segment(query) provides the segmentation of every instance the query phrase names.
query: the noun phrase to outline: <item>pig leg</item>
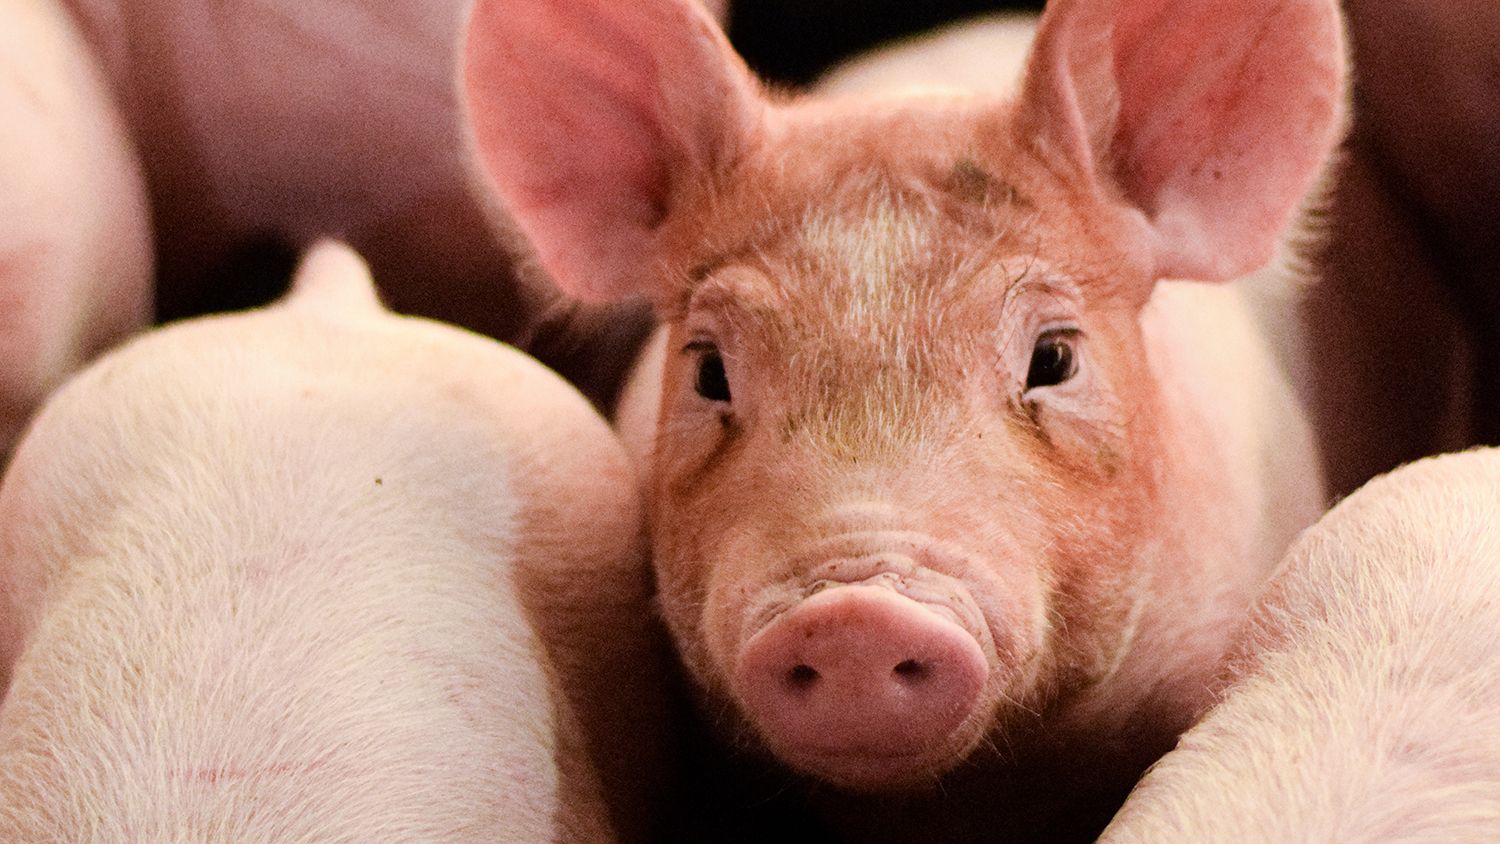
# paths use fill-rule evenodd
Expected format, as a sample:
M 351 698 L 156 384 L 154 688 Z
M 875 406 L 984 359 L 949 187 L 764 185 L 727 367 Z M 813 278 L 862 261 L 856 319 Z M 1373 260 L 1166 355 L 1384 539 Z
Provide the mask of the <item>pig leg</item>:
M 1219 704 L 1143 780 L 1101 840 L 1110 842 L 1488 840 L 1500 822 L 1500 536 L 1500 449 L 1430 458 L 1375 480 L 1335 508 L 1294 546 L 1257 608 L 1228 673 L 1232 681 Z
M 0 467 L 34 407 L 61 378 L 93 354 L 144 323 L 149 308 L 151 263 L 148 219 L 138 164 L 94 61 L 64 10 L 49 0 L 28 0 L 12 5 L 0 33 L 0 179 Z

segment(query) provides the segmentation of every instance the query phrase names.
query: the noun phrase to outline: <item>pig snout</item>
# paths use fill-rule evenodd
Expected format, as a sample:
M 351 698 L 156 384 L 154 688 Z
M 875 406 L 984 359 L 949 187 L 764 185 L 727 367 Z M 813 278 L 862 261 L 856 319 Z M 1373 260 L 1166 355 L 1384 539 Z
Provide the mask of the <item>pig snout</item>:
M 966 753 L 979 738 L 981 717 L 977 711 L 991 671 L 976 637 L 942 612 L 885 586 L 866 584 L 838 585 L 815 593 L 785 611 L 749 637 L 736 666 L 733 682 L 748 715 L 772 750 L 798 768 L 853 789 L 870 790 L 906 785 L 946 767 L 949 760 Z

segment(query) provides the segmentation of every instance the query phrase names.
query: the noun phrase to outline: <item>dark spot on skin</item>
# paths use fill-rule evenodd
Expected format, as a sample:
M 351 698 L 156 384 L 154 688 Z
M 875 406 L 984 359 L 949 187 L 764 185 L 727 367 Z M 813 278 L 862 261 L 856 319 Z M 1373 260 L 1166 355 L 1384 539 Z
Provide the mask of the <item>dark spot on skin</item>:
M 956 162 L 951 172 L 949 189 L 964 201 L 983 206 L 998 204 L 1024 209 L 1033 209 L 1034 205 L 1012 185 L 996 177 L 972 159 L 964 158 Z
M 982 205 L 988 203 L 996 180 L 976 162 L 966 158 L 955 163 L 951 174 L 953 189 L 964 200 Z
M 688 270 L 688 280 L 695 284 L 704 280 L 727 262 L 727 257 L 716 257 L 695 265 Z
M 1113 480 L 1119 474 L 1121 467 L 1121 461 L 1119 455 L 1112 449 L 1107 446 L 1101 446 L 1096 453 L 1096 459 L 1100 472 L 1106 479 Z
M 376 477 L 374 480 L 375 485 L 379 486 L 383 485 L 383 481 L 382 477 Z
M 639 222 L 646 230 L 655 230 L 667 219 L 669 209 L 664 197 L 652 197 L 640 210 Z
M 1222 170 L 1216 169 L 1212 172 L 1212 176 L 1214 180 L 1218 181 L 1223 179 L 1223 174 Z
M 1040 403 L 1035 401 L 1022 401 L 1020 407 L 1030 430 L 1045 447 L 1052 448 L 1053 444 L 1041 418 L 1042 412 L 1042 407 Z
M 728 412 L 721 412 L 719 415 L 719 420 L 722 428 L 723 428 L 727 431 L 731 430 L 733 426 L 733 416 Z

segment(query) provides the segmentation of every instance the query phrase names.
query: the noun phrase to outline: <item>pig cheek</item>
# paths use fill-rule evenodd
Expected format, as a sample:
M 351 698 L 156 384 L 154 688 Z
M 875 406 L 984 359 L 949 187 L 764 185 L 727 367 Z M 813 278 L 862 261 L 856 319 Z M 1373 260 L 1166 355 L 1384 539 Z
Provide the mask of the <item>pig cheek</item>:
M 986 644 L 996 669 L 993 673 L 995 687 L 986 691 L 995 698 L 997 708 L 1004 698 L 1019 699 L 1029 696 L 1037 681 L 1037 670 L 1046 645 L 1047 618 L 1045 565 L 1039 564 L 1034 556 L 1029 560 L 1025 557 L 994 564 L 996 569 L 971 587 L 972 594 L 987 622 L 994 641 Z
M 742 530 L 718 537 L 721 554 L 707 573 L 706 598 L 702 608 L 701 624 L 716 682 L 725 688 L 745 642 L 754 631 L 753 608 L 772 602 L 783 602 L 788 607 L 802 597 L 804 590 L 793 586 L 792 573 L 780 563 L 791 558 L 791 554 L 771 547 L 763 537 Z
M 682 345 L 681 327 L 674 326 L 667 340 L 668 349 L 662 375 L 663 388 L 652 450 L 649 456 L 648 509 L 652 534 L 653 561 L 658 587 L 658 606 L 689 667 L 699 662 L 701 636 L 695 636 L 697 607 L 701 607 L 704 590 L 704 566 L 696 549 L 703 544 L 697 537 L 709 526 L 702 515 L 690 515 L 686 508 L 703 480 L 703 465 L 712 445 L 702 426 L 701 412 L 695 414 L 683 355 L 672 353 Z
M 1137 616 L 1153 589 L 1153 555 L 1160 553 L 1161 514 L 1153 508 L 1154 484 L 1151 468 L 1121 457 L 1118 470 L 1109 473 L 1107 482 L 1080 488 L 1072 524 L 1054 537 L 1056 581 L 1049 611 L 1058 620 L 1058 650 L 1062 660 L 1055 680 L 1058 694 L 1066 698 L 1076 691 L 1104 684 L 1117 671 L 1128 654 L 1141 619 Z M 1142 450 L 1116 442 L 1110 448 L 1126 455 L 1141 455 Z
M 653 561 L 657 582 L 657 606 L 681 658 L 690 675 L 703 686 L 710 686 L 710 660 L 701 628 L 701 617 L 704 606 L 708 563 L 690 549 L 694 543 L 688 542 L 683 531 L 676 529 L 682 521 L 674 514 L 670 518 L 658 521 L 653 531 Z
M 654 563 L 658 577 L 658 606 L 689 672 L 702 687 L 713 693 L 722 688 L 720 664 L 712 646 L 712 627 L 704 618 L 714 604 L 711 595 L 713 584 L 735 574 L 724 569 L 735 568 L 733 561 L 746 562 L 743 556 L 726 552 L 725 545 L 736 532 L 735 526 L 742 518 L 736 503 L 742 498 L 726 485 L 703 477 L 697 460 L 659 452 L 658 458 L 669 467 L 665 482 L 657 490 L 653 529 Z

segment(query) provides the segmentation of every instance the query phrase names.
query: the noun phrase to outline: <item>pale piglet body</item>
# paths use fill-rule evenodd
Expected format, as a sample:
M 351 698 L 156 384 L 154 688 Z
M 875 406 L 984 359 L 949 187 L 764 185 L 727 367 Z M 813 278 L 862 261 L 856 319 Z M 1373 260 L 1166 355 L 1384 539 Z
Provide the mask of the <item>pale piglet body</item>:
M 44 0 L 24 0 L 9 5 L 0 38 L 0 150 L 6 163 L 0 167 L 0 468 L 28 417 L 50 389 L 93 354 L 144 324 L 149 316 L 152 258 L 144 186 L 137 158 L 98 61 L 64 9 Z
M 1223 698 L 1144 779 L 1102 839 L 1108 842 L 1305 841 L 1491 841 L 1500 822 L 1500 531 L 1500 452 L 1485 450 L 1424 460 L 1377 479 L 1340 504 L 1298 541 L 1261 599 L 1235 652 Z
M 1053 1 L 1027 58 L 1017 91 L 968 93 L 943 83 L 876 94 L 785 100 L 765 96 L 708 20 L 683 2 L 495 2 L 476 5 L 464 62 L 477 148 L 502 200 L 554 278 L 585 298 L 650 293 L 664 324 L 620 407 L 621 433 L 644 470 L 663 617 L 720 733 L 826 785 L 812 793 L 857 840 L 1090 837 L 1141 772 L 1208 703 L 1207 681 L 1261 582 L 1296 532 L 1321 512 L 1323 495 L 1309 429 L 1241 290 L 1172 280 L 1292 282 L 1290 238 L 1342 130 L 1344 63 L 1337 6 L 1323 0 L 1242 3 L 1210 22 L 1186 3 Z
M 529 359 L 477 336 L 384 312 L 358 259 L 341 247 L 323 246 L 308 259 L 291 299 L 269 310 L 170 327 L 111 354 L 57 394 L 22 445 L 0 494 L 0 679 L 9 683 L 0 711 L 0 837 L 7 841 L 348 840 L 612 841 L 614 828 L 636 835 L 656 767 L 654 642 L 644 607 L 648 587 L 629 468 L 607 428 L 576 393 Z

